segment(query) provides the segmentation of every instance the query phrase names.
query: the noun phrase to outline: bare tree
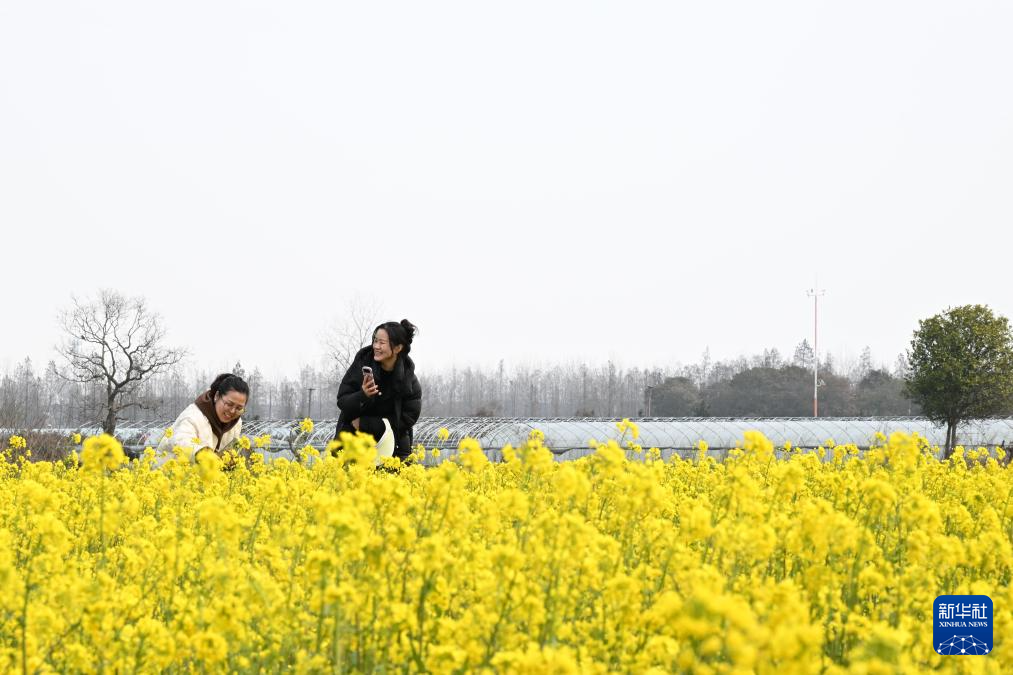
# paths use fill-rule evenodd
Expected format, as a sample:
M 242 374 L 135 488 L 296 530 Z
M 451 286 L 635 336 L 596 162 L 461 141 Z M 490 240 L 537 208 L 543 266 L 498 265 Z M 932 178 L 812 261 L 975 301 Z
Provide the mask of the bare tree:
M 375 299 L 357 295 L 348 302 L 344 315 L 336 319 L 323 338 L 329 357 L 333 359 L 339 378 L 343 375 L 360 349 L 370 342 L 373 330 L 379 322 L 381 307 Z
M 56 348 L 66 362 L 59 375 L 72 382 L 95 383 L 105 387 L 103 431 L 114 434 L 118 413 L 139 403 L 125 401 L 145 378 L 165 371 L 181 361 L 185 354 L 184 350 L 164 346 L 165 331 L 159 315 L 149 310 L 142 297 L 128 298 L 116 291 L 105 289 L 100 291 L 96 300 L 84 303 L 72 297 L 73 307 L 60 313 L 59 319 L 66 336 L 65 342 Z

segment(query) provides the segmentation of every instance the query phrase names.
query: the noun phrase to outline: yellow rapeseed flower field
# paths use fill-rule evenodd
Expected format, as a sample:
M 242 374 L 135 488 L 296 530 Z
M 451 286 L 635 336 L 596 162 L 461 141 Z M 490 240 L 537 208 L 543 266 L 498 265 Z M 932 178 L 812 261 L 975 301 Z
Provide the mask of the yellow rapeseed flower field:
M 720 463 L 702 448 L 694 459 L 661 461 L 659 452 L 635 445 L 637 426 L 626 421 L 620 430 L 634 440 L 596 444 L 593 456 L 557 463 L 537 433 L 522 447 L 504 449 L 505 463 L 489 463 L 475 440 L 465 439 L 457 455 L 435 467 L 375 468 L 375 447 L 369 438 L 346 436 L 338 454 L 304 451 L 302 463 L 206 452 L 155 466 L 152 456 L 128 462 L 112 437 L 86 438 L 79 454 L 62 463 L 0 459 L 0 672 L 489 672 L 900 673 L 930 671 L 999 673 L 1013 671 L 1013 594 L 1010 590 L 1013 480 L 1000 452 L 970 451 L 940 463 L 918 437 L 896 435 L 861 453 L 853 446 L 829 446 L 820 453 L 775 448 L 760 434 L 747 434 L 741 447 Z M 932 602 L 940 594 L 986 594 L 994 600 L 995 648 L 982 657 L 939 657 L 932 646 Z

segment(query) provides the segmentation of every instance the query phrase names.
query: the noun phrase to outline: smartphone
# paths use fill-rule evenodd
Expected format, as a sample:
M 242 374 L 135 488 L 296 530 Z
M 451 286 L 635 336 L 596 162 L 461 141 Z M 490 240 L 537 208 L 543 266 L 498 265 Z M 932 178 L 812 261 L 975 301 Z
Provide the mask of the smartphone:
M 373 377 L 373 375 L 372 368 L 368 366 L 363 366 L 362 368 L 363 380 L 364 378 L 365 380 L 366 376 Z

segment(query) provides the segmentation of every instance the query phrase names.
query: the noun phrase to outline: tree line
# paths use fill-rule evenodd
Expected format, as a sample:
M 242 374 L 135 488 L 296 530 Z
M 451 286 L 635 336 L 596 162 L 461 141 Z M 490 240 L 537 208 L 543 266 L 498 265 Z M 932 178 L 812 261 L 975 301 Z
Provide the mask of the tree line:
M 696 364 L 648 368 L 626 368 L 611 361 L 603 364 L 570 363 L 545 366 L 510 365 L 501 360 L 495 368 L 455 367 L 439 370 L 420 368 L 426 416 L 551 417 L 746 416 L 801 416 L 810 414 L 813 386 L 810 373 L 815 353 L 804 339 L 789 360 L 773 348 L 751 357 L 714 362 L 706 352 Z M 58 355 L 39 370 L 28 358 L 4 372 L 0 381 L 0 428 L 73 427 L 95 421 L 111 432 L 118 422 L 174 418 L 218 373 L 184 365 L 185 351 L 167 346 L 160 316 L 149 309 L 142 298 L 128 298 L 114 291 L 102 291 L 92 301 L 75 301 L 59 315 L 65 338 L 57 349 Z M 303 366 L 295 377 L 268 377 L 254 364 L 235 363 L 231 370 L 250 382 L 251 395 L 246 414 L 248 419 L 335 418 L 335 403 L 339 379 L 356 351 L 370 340 L 378 309 L 360 304 L 349 309 L 347 324 L 332 331 L 319 364 Z M 904 359 L 899 359 L 892 370 L 874 363 L 867 347 L 857 361 L 840 368 L 826 355 L 820 361 L 820 397 L 825 415 L 908 415 L 918 410 L 903 393 Z
M 579 363 L 537 367 L 522 364 L 509 368 L 504 360 L 495 368 L 458 367 L 419 373 L 425 394 L 423 411 L 426 416 L 552 417 L 739 416 L 807 416 L 812 414 L 813 379 L 810 362 L 781 359 L 776 350 L 766 350 L 762 355 L 713 362 L 706 356 L 695 364 L 665 368 L 624 368 L 612 362 L 598 365 Z M 74 427 L 89 421 L 103 423 L 109 415 L 107 385 L 101 381 L 75 382 L 62 377 L 55 359 L 39 369 L 27 358 L 5 371 L 0 379 L 0 428 Z M 295 377 L 269 378 L 257 367 L 237 362 L 230 370 L 250 382 L 251 390 L 246 419 L 336 418 L 337 385 L 344 370 L 325 364 L 304 366 Z M 867 357 L 846 371 L 837 372 L 831 360 L 820 360 L 820 414 L 827 416 L 888 416 L 918 414 L 920 409 L 904 395 L 903 373 L 872 365 Z M 118 398 L 116 419 L 121 422 L 174 418 L 218 373 L 181 365 L 143 379 Z
M 799 417 L 813 415 L 813 385 L 818 385 L 820 416 L 899 416 L 923 414 L 948 426 L 948 448 L 955 444 L 957 423 L 970 417 L 1013 414 L 1013 337 L 1008 320 L 979 305 L 966 305 L 920 321 L 909 349 L 890 366 L 875 362 L 868 347 L 854 363 L 838 364 L 828 355 L 818 356 L 804 339 L 787 359 L 774 348 L 750 357 L 713 361 L 707 352 L 694 364 L 648 368 L 627 368 L 610 361 L 603 364 L 508 365 L 501 360 L 495 368 L 455 367 L 442 370 L 418 370 L 424 393 L 424 416 L 548 417 Z M 59 315 L 65 333 L 56 358 L 39 371 L 27 357 L 0 376 L 0 429 L 73 428 L 97 421 L 108 434 L 121 422 L 172 419 L 204 389 L 217 373 L 185 366 L 186 351 L 168 346 L 160 316 L 148 308 L 143 298 L 130 298 L 106 289 L 89 301 L 75 301 Z M 371 338 L 376 310 L 359 306 L 348 312 L 346 326 L 332 332 L 320 364 L 303 366 L 296 377 L 267 378 L 258 367 L 237 362 L 231 370 L 251 384 L 246 419 L 335 418 L 337 386 L 353 354 Z M 817 358 L 818 381 L 814 383 L 813 366 Z

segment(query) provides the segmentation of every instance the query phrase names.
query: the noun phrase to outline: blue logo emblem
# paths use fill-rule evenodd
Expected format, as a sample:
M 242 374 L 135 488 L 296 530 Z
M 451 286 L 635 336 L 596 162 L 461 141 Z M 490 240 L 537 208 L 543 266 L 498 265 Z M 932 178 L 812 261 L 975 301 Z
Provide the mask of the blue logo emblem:
M 934 627 L 934 647 L 938 654 L 945 655 L 985 655 L 991 652 L 993 647 L 993 601 L 986 595 L 943 595 L 937 597 L 933 605 Z

